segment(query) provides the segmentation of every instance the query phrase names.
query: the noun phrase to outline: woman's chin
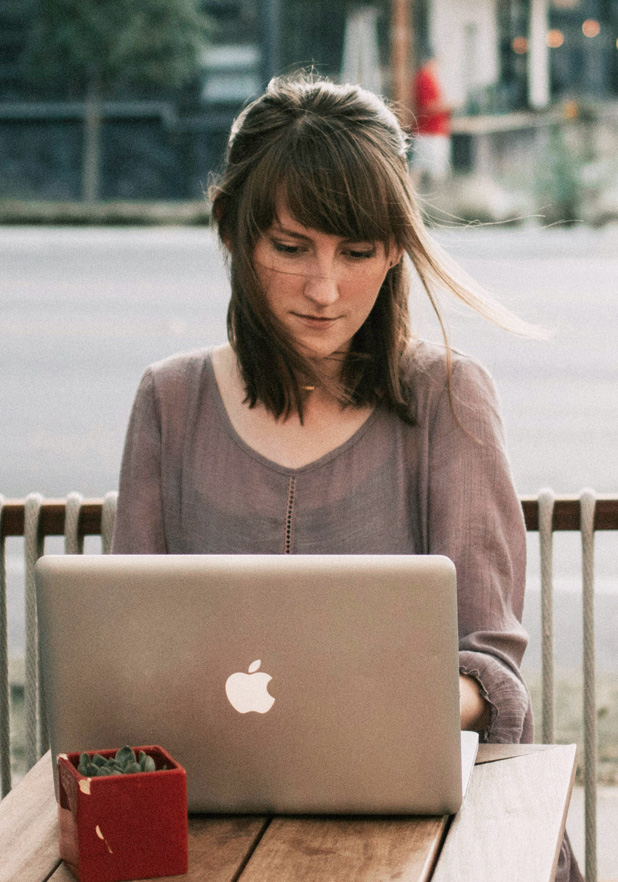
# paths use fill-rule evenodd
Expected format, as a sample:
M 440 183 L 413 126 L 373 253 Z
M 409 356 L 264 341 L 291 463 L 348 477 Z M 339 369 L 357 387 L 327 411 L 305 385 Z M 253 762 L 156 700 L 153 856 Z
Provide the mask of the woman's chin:
M 317 370 L 334 375 L 338 375 L 341 364 L 345 356 L 347 349 L 308 347 L 298 347 L 301 354 L 310 362 L 314 364 Z
M 306 358 L 313 361 L 318 361 L 332 358 L 341 360 L 350 348 L 350 341 L 343 341 L 313 340 L 301 339 L 295 338 L 295 345 L 298 351 Z

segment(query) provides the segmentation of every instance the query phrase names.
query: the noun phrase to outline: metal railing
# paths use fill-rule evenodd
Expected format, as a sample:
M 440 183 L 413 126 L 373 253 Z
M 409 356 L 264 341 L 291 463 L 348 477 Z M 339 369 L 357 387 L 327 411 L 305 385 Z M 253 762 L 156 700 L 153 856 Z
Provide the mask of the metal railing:
M 24 704 L 26 727 L 26 765 L 29 770 L 49 747 L 39 672 L 37 620 L 34 568 L 37 560 L 45 551 L 45 538 L 52 536 L 64 536 L 64 553 L 83 553 L 84 539 L 88 535 L 101 536 L 103 553 L 110 551 L 112 533 L 116 507 L 117 493 L 110 491 L 103 500 L 85 500 L 77 493 L 70 494 L 66 499 L 44 499 L 40 494 L 32 493 L 24 500 L 5 500 L 0 496 L 0 769 L 2 798 L 10 791 L 12 784 L 10 756 L 10 687 L 8 669 L 9 663 L 6 562 L 6 537 L 24 537 L 25 577 L 25 627 L 26 631 L 24 693 Z
M 83 553 L 85 536 L 101 536 L 103 554 L 110 550 L 117 495 L 112 491 L 103 499 L 84 499 L 76 492 L 63 499 L 44 499 L 38 494 L 31 494 L 24 500 L 0 500 L 0 768 L 3 797 L 11 788 L 9 705 L 7 599 L 5 537 L 24 537 L 25 544 L 26 647 L 25 674 L 26 758 L 29 769 L 47 749 L 48 742 L 39 683 L 36 602 L 34 584 L 34 564 L 45 551 L 45 538 L 51 536 L 64 536 L 65 553 Z M 536 497 L 523 497 L 521 501 L 527 530 L 540 534 L 542 656 L 542 739 L 544 743 L 554 743 L 554 717 L 553 534 L 558 531 L 577 531 L 581 534 L 582 550 L 584 737 L 584 770 L 586 849 L 586 879 L 591 882 L 597 881 L 596 848 L 597 754 L 594 624 L 594 536 L 597 531 L 618 530 L 618 497 L 596 496 L 591 490 L 583 490 L 579 497 L 556 497 L 552 491 L 544 490 Z

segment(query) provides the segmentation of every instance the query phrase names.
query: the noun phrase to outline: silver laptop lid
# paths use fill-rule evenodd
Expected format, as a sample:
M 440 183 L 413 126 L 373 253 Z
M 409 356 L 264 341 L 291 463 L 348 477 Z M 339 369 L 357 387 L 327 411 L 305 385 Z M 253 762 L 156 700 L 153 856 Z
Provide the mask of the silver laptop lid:
M 36 568 L 41 658 L 52 753 L 160 743 L 187 769 L 189 810 L 210 812 L 393 813 L 441 814 L 456 811 L 462 801 L 455 570 L 449 559 L 437 556 L 231 555 L 151 556 L 77 555 L 41 557 Z

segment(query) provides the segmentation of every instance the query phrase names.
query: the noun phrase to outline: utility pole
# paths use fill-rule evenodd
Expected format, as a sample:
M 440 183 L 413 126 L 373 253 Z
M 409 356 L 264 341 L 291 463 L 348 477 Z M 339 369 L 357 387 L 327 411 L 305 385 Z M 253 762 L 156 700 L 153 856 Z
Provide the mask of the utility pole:
M 269 82 L 271 78 L 279 74 L 280 70 L 280 19 L 279 0 L 262 0 L 262 58 L 261 73 L 264 86 Z
M 412 73 L 414 69 L 413 45 L 412 8 L 413 0 L 391 0 L 391 32 L 390 41 L 392 97 L 399 109 L 398 113 L 401 123 L 406 127 L 410 124 L 412 112 L 410 96 L 410 84 Z

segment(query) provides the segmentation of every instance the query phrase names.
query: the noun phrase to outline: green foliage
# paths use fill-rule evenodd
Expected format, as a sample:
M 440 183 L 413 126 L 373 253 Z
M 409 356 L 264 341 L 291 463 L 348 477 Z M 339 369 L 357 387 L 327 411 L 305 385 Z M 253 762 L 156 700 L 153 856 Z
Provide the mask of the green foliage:
M 91 755 L 85 752 L 81 754 L 78 766 L 78 772 L 83 775 L 89 777 L 105 776 L 143 772 L 155 771 L 155 763 L 152 757 L 147 755 L 144 751 L 140 751 L 138 757 L 130 746 L 123 746 L 113 757 L 105 758 L 98 754 Z M 168 768 L 164 764 L 163 769 Z
M 31 26 L 22 62 L 31 81 L 50 88 L 84 91 L 94 87 L 103 95 L 122 85 L 179 87 L 199 71 L 202 49 L 207 44 L 210 27 L 209 21 L 200 9 L 200 0 L 35 0 L 32 7 Z

